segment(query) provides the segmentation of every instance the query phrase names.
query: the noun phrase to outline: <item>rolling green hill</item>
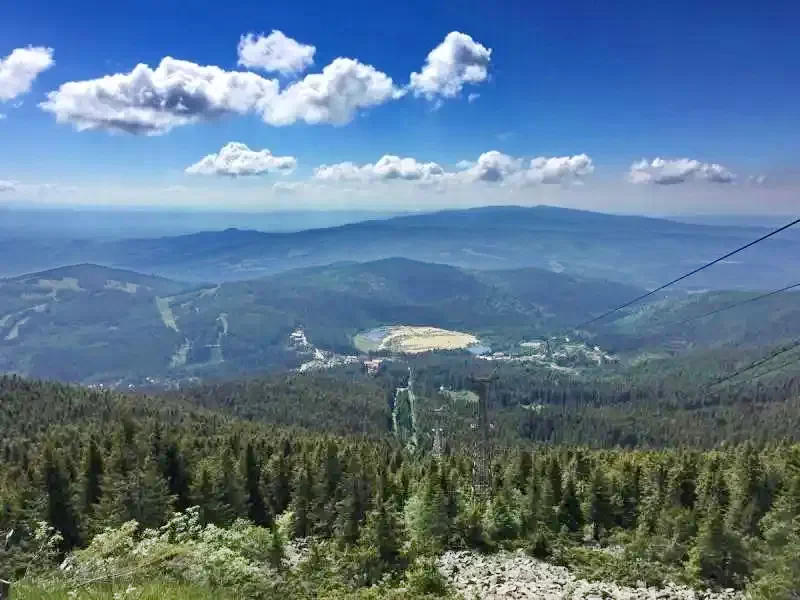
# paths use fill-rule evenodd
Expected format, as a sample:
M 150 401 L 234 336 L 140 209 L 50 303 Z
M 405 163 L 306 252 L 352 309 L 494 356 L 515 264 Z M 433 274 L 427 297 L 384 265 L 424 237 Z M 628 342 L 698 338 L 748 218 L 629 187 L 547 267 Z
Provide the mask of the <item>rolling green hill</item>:
M 390 258 L 369 263 L 345 263 L 292 271 L 265 278 L 190 289 L 180 283 L 85 264 L 3 281 L 0 287 L 0 311 L 4 315 L 0 332 L 0 370 L 73 381 L 114 381 L 126 378 L 178 378 L 230 374 L 297 366 L 303 359 L 289 343 L 289 333 L 302 326 L 314 347 L 344 353 L 356 353 L 351 339 L 357 332 L 378 326 L 396 324 L 421 325 L 469 331 L 493 343 L 523 339 L 572 322 L 621 301 L 640 291 L 630 286 L 568 276 L 532 268 L 492 273 L 467 271 L 449 266 Z
M 534 268 L 478 271 L 396 258 L 363 263 L 350 262 L 290 271 L 265 278 L 194 287 L 157 277 L 91 265 L 77 265 L 0 281 L 0 370 L 44 378 L 123 385 L 170 385 L 181 380 L 235 375 L 296 367 L 312 358 L 314 348 L 344 354 L 358 354 L 352 339 L 357 333 L 387 325 L 427 326 L 470 333 L 495 350 L 518 350 L 521 341 L 568 331 L 577 323 L 642 293 L 639 288 L 597 279 L 586 279 Z M 591 341 L 636 363 L 644 357 L 667 357 L 722 348 L 737 352 L 783 342 L 800 334 L 800 303 L 792 292 L 680 325 L 676 322 L 752 296 L 750 292 L 707 292 L 658 298 L 584 334 Z M 302 348 L 291 342 L 288 334 L 301 327 L 311 345 Z
M 157 299 L 187 288 L 184 284 L 165 279 L 122 270 L 84 264 L 55 269 L 0 281 L 0 371 L 26 373 L 71 381 L 91 381 L 96 374 L 104 378 L 123 377 L 132 371 L 146 372 L 151 369 L 158 369 L 170 359 L 174 346 L 182 341 L 177 332 L 165 327 L 157 307 Z

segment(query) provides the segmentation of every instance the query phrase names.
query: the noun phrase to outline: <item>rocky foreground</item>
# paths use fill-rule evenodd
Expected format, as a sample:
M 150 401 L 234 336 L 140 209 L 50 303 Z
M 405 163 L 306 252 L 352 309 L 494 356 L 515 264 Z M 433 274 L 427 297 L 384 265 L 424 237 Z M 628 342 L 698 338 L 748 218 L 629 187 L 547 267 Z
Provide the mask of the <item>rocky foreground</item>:
M 622 586 L 606 582 L 589 582 L 578 579 L 566 568 L 552 565 L 532 558 L 521 552 L 484 555 L 466 551 L 444 553 L 438 560 L 439 569 L 457 591 L 467 600 L 513 599 L 518 600 L 606 600 L 742 600 L 743 595 L 733 590 L 717 592 L 699 592 L 690 588 L 671 584 L 662 588 Z

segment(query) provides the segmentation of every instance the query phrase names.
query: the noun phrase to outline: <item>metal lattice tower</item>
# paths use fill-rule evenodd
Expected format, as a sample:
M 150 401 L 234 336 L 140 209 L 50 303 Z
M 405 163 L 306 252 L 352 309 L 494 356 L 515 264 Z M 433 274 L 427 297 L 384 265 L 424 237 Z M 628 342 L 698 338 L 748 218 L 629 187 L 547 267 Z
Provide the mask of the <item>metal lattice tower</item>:
M 491 383 L 496 377 L 492 375 L 488 377 L 476 378 L 470 378 L 477 391 L 479 396 L 476 409 L 476 439 L 473 452 L 473 493 L 476 498 L 487 498 L 490 484 L 489 472 L 490 454 L 490 441 L 489 437 L 490 427 L 488 416 L 488 396 Z
M 444 429 L 442 420 L 443 412 L 445 409 L 444 405 L 438 409 L 433 410 L 436 414 L 436 419 L 435 426 L 432 430 L 434 438 L 433 439 L 433 443 L 432 454 L 434 458 L 441 459 L 444 453 L 445 440 Z

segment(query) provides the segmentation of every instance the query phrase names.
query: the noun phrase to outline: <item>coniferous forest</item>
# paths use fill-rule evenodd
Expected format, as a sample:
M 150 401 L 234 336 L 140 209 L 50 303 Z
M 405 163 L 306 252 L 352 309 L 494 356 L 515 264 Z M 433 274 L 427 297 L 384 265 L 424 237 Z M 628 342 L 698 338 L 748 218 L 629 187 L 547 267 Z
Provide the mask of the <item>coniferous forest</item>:
M 634 436 L 624 446 L 607 435 L 608 428 L 585 429 L 580 443 L 551 443 L 522 424 L 512 436 L 499 405 L 486 494 L 475 494 L 472 488 L 473 463 L 469 429 L 454 422 L 441 457 L 433 457 L 425 437 L 414 446 L 391 434 L 390 386 L 400 371 L 373 378 L 357 374 L 294 375 L 200 387 L 179 394 L 131 396 L 9 377 L 0 378 L 0 571 L 20 598 L 103 597 L 127 591 L 132 597 L 217 598 L 363 598 L 445 596 L 454 595 L 434 563 L 445 550 L 471 549 L 483 553 L 511 550 L 575 570 L 584 578 L 656 585 L 669 581 L 705 588 L 744 590 L 755 599 L 793 599 L 800 583 L 800 446 L 779 430 L 771 436 L 749 419 L 708 433 L 715 442 L 699 446 L 659 428 L 660 444 Z M 419 394 L 436 385 L 442 372 L 433 364 L 419 367 Z M 583 412 L 560 399 L 553 404 L 568 417 L 562 427 L 580 427 Z M 493 403 L 511 401 L 513 383 L 499 385 Z M 692 419 L 690 405 L 670 409 L 678 423 Z M 779 400 L 787 417 L 797 417 L 797 401 Z M 611 412 L 593 418 L 624 429 Z M 770 404 L 764 387 L 759 401 Z

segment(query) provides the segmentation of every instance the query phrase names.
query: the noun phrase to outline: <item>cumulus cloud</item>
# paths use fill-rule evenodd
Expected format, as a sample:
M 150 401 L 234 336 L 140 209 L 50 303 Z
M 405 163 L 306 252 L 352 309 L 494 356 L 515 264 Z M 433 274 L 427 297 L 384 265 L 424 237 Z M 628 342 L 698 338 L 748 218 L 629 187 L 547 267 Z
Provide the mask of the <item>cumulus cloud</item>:
M 510 176 L 521 171 L 523 162 L 520 158 L 515 158 L 495 150 L 482 153 L 474 164 L 461 172 L 462 176 L 468 180 L 474 181 L 493 182 L 499 182 L 503 181 Z
M 277 126 L 290 125 L 298 121 L 303 121 L 309 124 L 329 123 L 336 125 L 343 125 L 352 121 L 358 110 L 376 106 L 403 96 L 403 91 L 397 88 L 389 76 L 371 66 L 349 58 L 337 58 L 319 73 L 306 75 L 303 79 L 292 84 L 269 102 L 265 103 L 263 117 L 267 123 Z
M 49 94 L 40 107 L 54 114 L 58 122 L 72 124 L 78 131 L 89 130 L 121 131 L 135 134 L 156 135 L 165 133 L 175 127 L 212 119 L 229 114 L 258 114 L 270 125 L 281 126 L 303 121 L 309 124 L 327 123 L 341 125 L 351 122 L 358 110 L 377 106 L 403 95 L 388 76 L 373 67 L 348 58 L 337 58 L 320 73 L 308 75 L 281 91 L 277 80 L 264 78 L 255 73 L 230 71 L 167 57 L 154 70 L 144 64 L 137 65 L 130 73 L 116 74 L 92 80 L 69 82 Z
M 467 100 L 470 104 L 477 100 L 480 96 L 480 94 L 476 93 L 469 93 L 467 97 Z
M 41 108 L 54 114 L 59 123 L 71 123 L 78 131 L 89 130 L 121 131 L 136 134 L 156 135 L 166 133 L 172 128 L 218 117 L 227 114 L 244 114 L 261 109 L 278 94 L 278 83 L 253 73 L 229 72 L 214 66 L 204 66 L 166 56 L 154 70 L 144 64 L 137 65 L 131 72 L 107 76 L 97 79 L 64 83 L 58 90 L 48 93 L 46 101 L 40 104 Z
M 53 49 L 33 46 L 25 48 L 18 48 L 14 50 L 7 57 L 0 59 L 0 101 L 6 102 L 30 91 L 33 82 L 39 74 L 53 66 Z
M 486 81 L 492 51 L 476 41 L 469 35 L 455 31 L 446 36 L 443 42 L 429 53 L 421 72 L 411 74 L 409 88 L 417 95 L 432 101 L 437 101 L 458 96 L 465 84 L 476 84 Z
M 576 182 L 595 171 L 591 158 L 586 154 L 558 157 L 536 157 L 526 164 L 523 159 L 510 156 L 496 150 L 482 153 L 475 162 L 461 161 L 456 165 L 460 170 L 457 177 L 468 182 L 507 183 L 520 185 L 541 184 L 554 184 Z
M 446 189 L 456 185 L 483 183 L 488 184 L 506 184 L 520 186 L 539 183 L 553 183 L 576 182 L 594 170 L 591 158 L 584 154 L 561 157 L 538 157 L 527 163 L 522 159 L 493 150 L 481 154 L 476 161 L 463 160 L 456 163 L 454 171 L 448 171 L 436 162 L 422 162 L 410 157 L 403 158 L 393 155 L 384 155 L 375 163 L 359 164 L 348 162 L 319 166 L 314 173 L 314 179 L 327 182 L 357 182 L 364 183 L 380 181 L 386 182 L 395 180 L 416 182 L 422 185 L 434 186 L 438 189 Z
M 750 175 L 747 179 L 748 183 L 757 185 L 761 185 L 767 182 L 767 176 L 763 175 Z
M 635 162 L 631 165 L 628 175 L 629 182 L 640 184 L 655 183 L 653 184 L 667 185 L 678 184 L 693 180 L 703 180 L 715 183 L 729 183 L 735 180 L 735 175 L 721 165 L 714 163 L 705 163 L 692 159 L 685 158 L 675 159 L 663 159 L 658 157 L 649 162 L 645 159 Z
M 293 39 L 288 37 L 278 30 L 273 30 L 269 35 L 249 33 L 241 37 L 238 47 L 238 64 L 247 68 L 260 69 L 270 72 L 278 72 L 284 75 L 290 75 L 300 73 L 313 64 L 313 58 L 316 50 L 315 46 L 302 44 Z
M 12 181 L 0 180 L 0 192 L 12 191 L 16 191 L 16 184 Z
M 231 177 L 260 175 L 275 171 L 286 173 L 290 172 L 296 168 L 297 162 L 296 158 L 291 156 L 276 156 L 266 149 L 258 151 L 252 150 L 245 144 L 236 142 L 229 142 L 217 153 L 208 155 L 186 169 L 186 173 L 193 174 L 231 176 Z
M 433 180 L 444 175 L 444 170 L 439 164 L 432 162 L 423 163 L 409 157 L 403 158 L 393 155 L 385 155 L 376 162 L 360 165 L 350 162 L 346 162 L 330 165 L 323 165 L 314 170 L 314 178 L 323 181 L 336 182 L 349 181 L 358 182 L 399 180 L 410 181 L 428 181 Z
M 591 158 L 585 154 L 560 157 L 538 157 L 531 160 L 529 167 L 525 173 L 525 180 L 529 183 L 560 183 L 581 178 L 592 173 L 594 168 Z

